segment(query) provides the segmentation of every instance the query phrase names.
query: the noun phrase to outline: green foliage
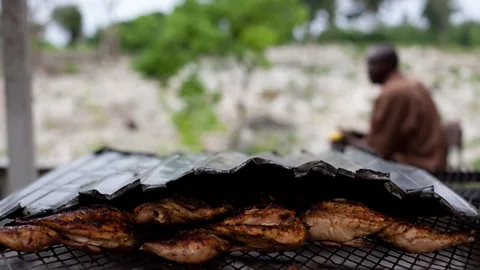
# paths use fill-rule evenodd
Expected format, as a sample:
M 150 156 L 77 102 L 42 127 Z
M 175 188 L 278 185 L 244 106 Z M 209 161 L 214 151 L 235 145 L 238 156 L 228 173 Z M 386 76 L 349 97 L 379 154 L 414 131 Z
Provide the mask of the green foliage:
M 336 20 L 337 1 L 335 0 L 317 1 L 319 0 L 300 0 L 304 4 L 308 11 L 308 22 L 305 26 L 305 39 L 309 41 L 315 40 L 310 31 L 311 30 L 311 26 L 314 22 L 318 14 L 321 10 L 327 16 L 328 22 L 327 28 L 336 28 L 336 24 L 335 20 Z
M 474 170 L 479 171 L 480 169 L 480 158 L 478 158 L 474 160 L 473 165 Z
M 66 66 L 65 71 L 66 73 L 73 74 L 78 73 L 79 69 L 79 67 L 74 63 L 68 63 Z
M 202 145 L 200 139 L 203 134 L 220 129 L 222 126 L 217 117 L 213 107 L 219 102 L 221 97 L 220 93 L 211 93 L 207 92 L 196 74 L 193 74 L 187 79 L 182 84 L 178 95 L 182 98 L 184 105 L 182 109 L 173 113 L 172 116 L 172 120 L 181 138 L 181 142 L 189 148 L 189 150 L 196 151 L 202 150 Z
M 382 6 L 392 1 L 390 0 L 355 0 L 353 1 L 354 7 L 353 11 L 346 15 L 348 19 L 354 19 L 359 17 L 367 13 L 377 15 L 377 14 Z
M 111 26 L 118 28 L 121 49 L 125 52 L 130 53 L 138 53 L 152 46 L 163 28 L 163 22 L 165 15 L 157 12 L 138 17 L 132 20 L 122 22 Z M 86 39 L 87 43 L 94 46 L 98 46 L 106 30 L 104 29 L 99 29 L 94 35 Z
M 358 47 L 365 46 L 379 42 L 388 42 L 400 45 L 441 45 L 467 47 L 472 47 L 480 45 L 480 23 L 472 22 L 466 22 L 462 24 L 450 26 L 445 33 L 445 42 L 441 42 L 438 38 L 435 32 L 428 28 L 424 29 L 415 27 L 407 24 L 401 25 L 396 27 L 382 28 L 372 32 L 365 32 L 349 29 L 330 29 L 322 33 L 319 38 L 319 43 L 351 43 Z
M 262 132 L 258 133 L 254 142 L 246 146 L 240 151 L 249 155 L 253 155 L 258 154 L 264 152 L 270 152 L 275 151 L 282 155 L 286 155 L 291 152 L 296 148 L 296 144 L 298 140 L 297 136 L 292 132 L 287 132 L 284 134 L 280 134 L 274 135 L 270 132 Z
M 258 26 L 254 26 L 246 28 L 241 34 L 240 41 L 244 44 L 248 44 L 251 50 L 256 51 L 262 51 L 272 44 L 276 44 L 280 37 L 278 32 L 270 28 L 265 26 L 260 25 Z
M 183 67 L 189 63 L 194 63 L 203 56 L 220 57 L 225 56 L 233 56 L 244 64 L 250 71 L 256 66 L 268 64 L 263 54 L 264 50 L 274 45 L 291 41 L 294 27 L 304 22 L 307 17 L 307 9 L 297 0 L 213 0 L 207 1 L 185 0 L 182 4 L 176 7 L 173 12 L 162 19 L 161 28 L 157 32 L 153 20 L 145 20 L 136 24 L 139 28 L 144 27 L 149 29 L 144 36 L 135 34 L 135 39 L 147 40 L 141 44 L 148 44 L 134 62 L 134 67 L 146 76 L 155 78 L 165 83 Z M 217 103 L 220 98 L 219 94 L 211 95 L 206 92 L 196 76 L 191 76 L 182 86 L 180 97 L 186 105 L 183 109 L 173 113 L 172 120 L 181 136 L 182 143 L 192 150 L 200 150 L 201 146 L 200 138 L 203 133 L 214 130 L 220 126 L 212 106 Z M 156 31 L 154 35 L 147 35 L 153 31 Z
M 188 0 L 183 5 L 178 7 L 169 15 L 164 18 L 164 29 L 156 37 L 151 46 L 145 49 L 135 61 L 134 66 L 146 76 L 156 78 L 164 82 L 174 75 L 187 63 L 195 60 L 198 56 L 219 53 L 222 49 L 226 35 L 216 26 L 215 22 L 211 20 L 207 11 L 206 5 L 202 5 L 193 0 Z
M 220 21 L 229 23 L 225 30 L 228 34 L 231 44 L 246 50 L 262 51 L 268 47 L 277 44 L 288 42 L 292 40 L 292 32 L 295 27 L 306 22 L 308 18 L 308 9 L 297 0 L 246 0 L 242 1 L 230 0 L 215 0 L 212 9 L 213 17 Z M 256 47 L 256 42 L 252 44 L 252 39 L 241 39 L 249 32 L 255 32 L 257 31 L 269 32 L 269 34 L 263 38 L 269 40 L 262 42 L 264 46 Z M 262 30 L 251 30 L 258 27 Z M 273 39 L 272 36 L 278 36 Z M 258 38 L 262 39 L 260 35 Z
M 356 45 L 361 45 L 384 41 L 388 40 L 386 33 L 382 31 L 378 31 L 370 33 L 366 33 L 361 31 L 350 29 L 345 30 L 339 29 L 329 29 L 321 34 L 319 38 L 319 42 L 324 43 L 337 42 L 348 43 L 352 43 Z
M 90 142 L 88 145 L 88 148 L 89 152 L 94 152 L 99 150 L 107 146 L 106 142 L 103 138 L 99 138 L 95 140 Z
M 103 29 L 99 29 L 91 36 L 89 36 L 85 38 L 85 42 L 89 45 L 91 46 L 98 47 L 100 43 L 101 37 L 102 37 L 105 30 Z
M 335 26 L 336 4 L 337 4 L 335 0 L 325 0 L 321 1 L 315 0 L 302 0 L 302 1 L 306 6 L 308 10 L 309 17 L 309 21 L 312 22 L 316 17 L 317 12 L 320 11 L 325 11 L 328 17 L 328 22 L 331 27 Z
M 170 14 L 163 19 L 162 29 L 151 44 L 140 56 L 135 62 L 135 67 L 145 75 L 159 79 L 164 82 L 173 75 L 187 63 L 206 55 L 216 56 L 235 55 L 239 60 L 256 65 L 263 64 L 262 54 L 265 49 L 273 45 L 287 42 L 292 40 L 292 32 L 294 27 L 304 22 L 307 17 L 307 10 L 296 0 L 216 0 L 206 1 L 187 0 Z
M 471 21 L 467 21 L 459 25 L 455 25 L 450 27 L 450 32 L 449 30 L 448 36 L 450 43 L 454 42 L 459 45 L 465 47 L 469 47 L 476 46 L 480 45 L 480 24 L 476 22 Z
M 426 0 L 424 8 L 423 15 L 428 22 L 430 27 L 431 31 L 434 32 L 437 38 L 442 41 L 445 41 L 446 37 L 446 32 L 450 24 L 450 17 L 452 13 L 456 11 L 451 1 L 449 0 Z
M 119 25 L 119 32 L 120 36 L 121 46 L 124 51 L 132 53 L 139 52 L 145 49 L 150 47 L 154 42 L 157 36 L 161 33 L 163 22 L 165 15 L 162 13 L 154 13 L 139 17 L 131 21 L 126 22 Z
M 66 6 L 60 6 L 55 8 L 53 12 L 53 17 L 54 21 L 58 23 L 64 29 L 69 32 L 70 37 L 69 44 L 70 46 L 75 45 L 77 41 L 78 41 L 82 34 L 82 15 L 80 11 L 77 6 L 71 5 Z
M 55 51 L 58 49 L 50 43 L 44 40 L 38 39 L 31 39 L 31 45 L 33 49 L 44 51 Z

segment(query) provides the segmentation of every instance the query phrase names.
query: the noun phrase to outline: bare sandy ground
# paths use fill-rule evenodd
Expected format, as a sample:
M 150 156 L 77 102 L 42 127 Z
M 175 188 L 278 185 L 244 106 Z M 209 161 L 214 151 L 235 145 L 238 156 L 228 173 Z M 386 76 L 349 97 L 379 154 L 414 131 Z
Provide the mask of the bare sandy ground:
M 290 46 L 268 50 L 268 56 L 272 63 L 272 68 L 255 70 L 245 89 L 242 83 L 245 75 L 239 65 L 219 68 L 206 61 L 202 66 L 201 76 L 208 88 L 222 90 L 223 99 L 216 109 L 226 129 L 204 137 L 204 149 L 216 151 L 226 150 L 228 135 L 237 119 L 234 102 L 241 94 L 247 102 L 247 113 L 250 124 L 242 133 L 242 145 L 253 145 L 258 141 L 266 145 L 262 148 L 281 148 L 285 151 L 303 148 L 317 153 L 328 148 L 327 134 L 339 126 L 367 130 L 372 101 L 378 93 L 378 87 L 371 85 L 366 78 L 362 51 L 349 46 Z M 182 105 L 175 92 L 180 78 L 173 79 L 169 88 L 162 89 L 157 82 L 143 79 L 140 75 L 131 69 L 130 59 L 122 57 L 111 62 L 101 64 L 91 61 L 80 65 L 76 71 L 53 75 L 39 69 L 35 72 L 34 89 L 35 136 L 37 145 L 37 158 L 39 162 L 54 165 L 68 161 L 91 151 L 105 144 L 122 149 L 153 152 L 164 154 L 183 149 L 167 112 L 159 101 L 161 97 L 173 109 Z M 403 71 L 421 79 L 430 88 L 445 121 L 461 118 L 465 133 L 466 159 L 471 162 L 480 156 L 480 128 L 477 118 L 480 113 L 480 77 L 479 54 L 440 51 L 436 49 L 411 47 L 400 49 Z M 0 117 L 0 154 L 5 154 L 5 119 Z M 133 132 L 126 127 L 130 119 L 137 123 L 139 129 Z

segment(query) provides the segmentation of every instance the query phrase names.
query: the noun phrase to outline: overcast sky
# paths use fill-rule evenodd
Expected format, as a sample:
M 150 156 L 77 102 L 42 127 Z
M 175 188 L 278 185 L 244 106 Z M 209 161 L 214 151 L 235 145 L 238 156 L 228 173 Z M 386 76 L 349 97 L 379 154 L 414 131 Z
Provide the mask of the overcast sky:
M 172 10 L 179 0 L 28 0 L 32 9 L 32 16 L 39 21 L 47 21 L 55 5 L 74 4 L 79 5 L 84 19 L 83 24 L 83 30 L 86 35 L 92 35 L 99 27 L 103 27 L 109 24 L 110 20 L 108 14 L 108 3 L 113 3 L 114 8 L 111 17 L 113 21 L 121 21 L 131 19 L 138 16 L 158 11 L 168 12 Z M 387 24 L 392 25 L 402 22 L 405 16 L 413 23 L 420 25 L 423 23 L 421 19 L 421 10 L 424 4 L 424 0 L 394 0 L 395 3 L 393 7 L 380 13 L 380 17 L 383 22 Z M 456 22 L 463 21 L 469 19 L 480 20 L 480 0 L 456 0 L 460 11 L 452 19 Z M 59 27 L 54 24 L 49 24 L 46 31 L 46 36 L 47 40 L 57 45 L 63 45 L 66 41 L 67 37 L 63 31 Z M 350 0 L 339 0 L 339 8 L 340 12 L 348 10 L 350 6 Z M 350 23 L 340 17 L 338 21 L 340 26 L 349 26 Z M 369 22 L 357 22 L 356 26 L 365 27 Z M 320 32 L 322 25 L 320 22 L 316 30 Z

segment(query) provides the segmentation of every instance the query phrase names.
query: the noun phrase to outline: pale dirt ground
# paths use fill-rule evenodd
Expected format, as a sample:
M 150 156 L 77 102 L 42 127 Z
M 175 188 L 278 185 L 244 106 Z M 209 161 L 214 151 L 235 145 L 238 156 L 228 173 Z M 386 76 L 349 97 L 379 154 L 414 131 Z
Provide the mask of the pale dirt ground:
M 202 66 L 201 77 L 210 89 L 222 89 L 223 99 L 216 109 L 226 129 L 204 138 L 204 147 L 208 150 L 218 151 L 226 150 L 228 134 L 236 121 L 235 100 L 241 94 L 247 101 L 248 118 L 252 121 L 260 120 L 242 133 L 242 145 L 252 145 L 260 137 L 267 141 L 275 138 L 276 144 L 268 143 L 267 147 L 277 147 L 287 151 L 302 148 L 315 152 L 319 152 L 328 148 L 327 134 L 339 126 L 367 130 L 372 101 L 378 93 L 378 88 L 367 81 L 363 59 L 363 51 L 348 46 L 293 46 L 270 49 L 267 54 L 273 64 L 271 68 L 255 70 L 246 90 L 241 87 L 244 74 L 239 66 L 216 68 L 206 62 Z M 34 106 L 37 153 L 39 163 L 54 165 L 68 161 L 94 150 L 104 144 L 121 149 L 154 152 L 165 154 L 181 149 L 177 135 L 168 114 L 159 102 L 161 96 L 172 109 L 182 105 L 175 95 L 175 89 L 179 83 L 178 78 L 172 80 L 170 89 L 161 89 L 157 82 L 143 79 L 140 75 L 131 69 L 130 59 L 123 57 L 113 61 L 101 64 L 90 60 L 78 65 L 79 71 L 54 75 L 39 67 L 35 72 L 34 87 Z M 411 48 L 401 48 L 402 67 L 405 71 L 421 79 L 430 88 L 445 121 L 449 120 L 462 119 L 466 147 L 465 158 L 470 162 L 480 156 L 480 127 L 477 118 L 480 113 L 480 75 L 479 54 L 440 51 L 432 48 Z M 5 154 L 5 132 L 4 117 L 0 117 L 0 153 Z M 129 131 L 124 124 L 130 116 L 139 126 L 138 131 Z

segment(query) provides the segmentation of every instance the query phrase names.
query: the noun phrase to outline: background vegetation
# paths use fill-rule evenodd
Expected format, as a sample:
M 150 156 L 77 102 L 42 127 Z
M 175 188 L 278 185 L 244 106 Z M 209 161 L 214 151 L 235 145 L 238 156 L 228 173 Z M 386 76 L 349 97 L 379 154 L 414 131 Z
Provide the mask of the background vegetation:
M 354 8 L 345 15 L 349 20 L 357 20 L 366 17 L 374 18 L 374 25 L 370 31 L 339 28 L 335 22 L 339 14 L 337 0 L 299 0 L 212 0 L 208 1 L 196 0 L 185 0 L 169 14 L 155 13 L 139 17 L 133 20 L 112 25 L 107 29 L 100 30 L 92 37 L 84 37 L 82 42 L 94 47 L 100 46 L 108 31 L 114 28 L 118 30 L 119 47 L 122 51 L 133 55 L 133 67 L 144 76 L 158 80 L 163 85 L 168 84 L 171 78 L 187 65 L 190 67 L 188 76 L 178 90 L 178 96 L 185 102 L 180 110 L 171 110 L 171 118 L 185 145 L 192 151 L 201 150 L 201 134 L 222 128 L 215 114 L 215 106 L 221 97 L 219 93 L 206 88 L 198 77 L 197 62 L 206 57 L 217 59 L 219 64 L 228 65 L 233 60 L 242 65 L 247 75 L 244 80 L 245 85 L 249 84 L 251 71 L 258 67 L 269 67 L 263 52 L 271 46 L 299 42 L 336 43 L 353 43 L 358 46 L 385 41 L 401 45 L 427 45 L 468 49 L 480 45 L 480 24 L 474 21 L 452 24 L 450 18 L 457 11 L 453 0 L 426 0 L 422 14 L 428 27 L 415 27 L 406 20 L 400 26 L 388 27 L 382 24 L 378 18 L 381 9 L 388 9 L 395 0 L 354 0 Z M 69 47 L 80 47 L 82 15 L 76 6 L 63 6 L 55 9 L 52 19 L 70 33 Z M 326 29 L 319 35 L 312 35 L 311 26 L 318 17 L 325 17 Z M 242 98 L 237 101 L 238 114 L 245 114 Z M 237 134 L 233 133 L 230 147 L 235 149 Z M 36 42 L 36 46 L 51 47 L 44 42 Z

